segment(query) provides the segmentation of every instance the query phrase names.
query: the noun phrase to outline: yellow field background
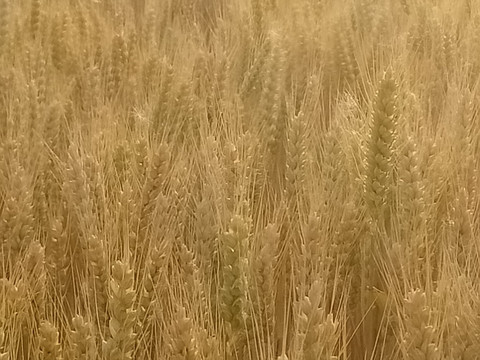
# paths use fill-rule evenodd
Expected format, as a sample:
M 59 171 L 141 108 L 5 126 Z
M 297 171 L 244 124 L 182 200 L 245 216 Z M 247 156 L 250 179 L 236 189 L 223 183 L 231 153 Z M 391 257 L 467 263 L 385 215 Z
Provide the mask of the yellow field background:
M 479 215 L 480 1 L 471 0 L 23 0 L 0 0 L 0 360 L 35 359 L 54 360 L 205 359 L 250 360 L 480 360 L 480 220 Z

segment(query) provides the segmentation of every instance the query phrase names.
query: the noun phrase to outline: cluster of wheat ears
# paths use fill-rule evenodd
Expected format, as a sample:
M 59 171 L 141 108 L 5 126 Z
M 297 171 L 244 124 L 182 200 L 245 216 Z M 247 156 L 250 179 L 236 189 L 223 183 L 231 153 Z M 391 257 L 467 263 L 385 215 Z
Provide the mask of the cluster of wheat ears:
M 85 360 L 173 359 L 282 360 L 467 360 L 480 359 L 480 207 L 478 170 L 480 149 L 480 1 L 465 0 L 0 0 L 0 359 Z

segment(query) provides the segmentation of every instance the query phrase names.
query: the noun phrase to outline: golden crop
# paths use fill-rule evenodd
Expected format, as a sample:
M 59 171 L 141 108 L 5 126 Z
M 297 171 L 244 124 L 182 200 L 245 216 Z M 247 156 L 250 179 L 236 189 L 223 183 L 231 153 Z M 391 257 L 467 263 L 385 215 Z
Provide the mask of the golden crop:
M 480 1 L 467 0 L 0 0 L 0 360 L 81 360 L 179 359 L 192 360 L 469 360 L 480 359 L 480 204 L 478 175 L 480 152 Z

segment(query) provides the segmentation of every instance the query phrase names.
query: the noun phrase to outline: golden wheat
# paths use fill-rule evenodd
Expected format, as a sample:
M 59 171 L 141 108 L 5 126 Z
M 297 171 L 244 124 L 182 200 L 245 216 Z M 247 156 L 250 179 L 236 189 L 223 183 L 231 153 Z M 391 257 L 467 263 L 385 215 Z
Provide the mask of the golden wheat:
M 92 1 L 0 0 L 0 359 L 321 359 L 338 360 L 473 359 L 478 358 L 480 323 L 475 315 L 480 310 L 479 293 L 479 142 L 480 6 L 473 0 L 382 0 L 265 0 Z

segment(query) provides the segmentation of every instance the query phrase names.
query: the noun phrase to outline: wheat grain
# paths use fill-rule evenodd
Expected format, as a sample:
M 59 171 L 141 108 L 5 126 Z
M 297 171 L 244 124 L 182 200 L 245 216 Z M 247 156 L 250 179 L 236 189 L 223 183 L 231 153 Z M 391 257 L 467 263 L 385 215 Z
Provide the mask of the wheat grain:
M 249 233 L 248 223 L 241 216 L 235 215 L 231 220 L 228 231 L 221 237 L 220 244 L 222 267 L 223 284 L 220 290 L 220 301 L 221 313 L 224 319 L 229 325 L 228 331 L 232 348 L 232 357 L 236 347 L 240 347 L 237 351 L 241 349 L 245 334 L 244 322 L 246 317 L 246 293 L 247 289 L 246 268 L 247 264 L 246 249 Z
M 147 259 L 146 264 L 145 278 L 143 282 L 143 292 L 140 305 L 141 305 L 141 311 L 138 318 L 145 324 L 149 321 L 148 317 L 154 306 L 158 301 L 157 296 L 160 290 L 158 288 L 163 275 L 166 262 L 168 246 L 168 242 L 163 242 L 161 247 L 156 247 L 151 250 Z
M 320 280 L 316 280 L 312 284 L 306 296 L 298 302 L 298 320 L 296 338 L 296 348 L 295 353 L 303 355 L 300 357 L 306 360 L 321 359 L 325 359 L 332 360 L 337 358 L 333 356 L 336 338 L 335 334 L 338 324 L 334 321 L 332 313 L 327 315 L 322 305 L 324 298 L 322 293 L 325 289 Z
M 61 217 L 52 220 L 51 223 L 46 243 L 46 257 L 47 261 L 46 266 L 50 271 L 55 290 L 62 296 L 65 292 L 68 265 L 65 253 L 67 245 L 67 235 L 64 228 L 63 219 Z
M 130 248 L 138 257 L 138 265 L 143 261 L 145 254 L 148 249 L 148 244 L 145 244 L 145 242 L 153 215 L 159 201 L 163 196 L 162 191 L 162 187 L 164 183 L 166 173 L 168 168 L 169 152 L 167 145 L 163 144 L 153 156 L 150 172 L 147 178 L 142 191 L 142 201 L 139 207 L 138 228 L 136 235 L 135 242 L 130 243 Z
M 39 328 L 40 342 L 41 355 L 43 360 L 61 360 L 61 346 L 58 341 L 59 336 L 57 328 L 54 325 L 47 321 L 42 321 Z
M 31 4 L 30 21 L 30 28 L 31 34 L 34 38 L 39 28 L 40 18 L 41 0 L 32 0 Z
M 287 159 L 285 176 L 286 178 L 286 195 L 293 207 L 292 211 L 302 213 L 301 205 L 302 206 L 303 189 L 306 175 L 306 130 L 303 117 L 305 115 L 301 113 L 300 114 L 292 118 L 287 134 Z
M 72 328 L 71 332 L 72 344 L 72 348 L 70 354 L 71 358 L 77 360 L 86 360 L 90 359 L 95 358 L 96 350 L 95 340 L 94 335 L 93 328 L 92 324 L 87 321 L 81 316 L 77 314 L 72 320 Z
M 383 226 L 388 226 L 389 218 L 389 207 L 392 203 L 389 199 L 393 166 L 392 161 L 394 143 L 396 135 L 397 118 L 396 91 L 397 86 L 390 72 L 387 72 L 381 82 L 378 90 L 375 99 L 369 146 L 367 178 L 366 179 L 366 200 L 373 218 L 383 223 Z
M 260 313 L 265 315 L 265 320 L 267 323 L 266 329 L 270 329 L 273 322 L 273 308 L 274 300 L 273 296 L 274 287 L 272 275 L 271 275 L 275 267 L 277 249 L 280 235 L 275 225 L 269 224 L 261 235 L 261 239 L 260 241 L 261 246 L 256 263 L 256 286 L 257 288 L 259 301 L 261 305 L 260 310 L 259 308 Z
M 425 293 L 419 290 L 409 292 L 405 300 L 406 322 L 406 331 L 404 339 L 402 339 L 404 347 L 405 355 L 407 358 L 418 359 L 439 359 L 439 350 L 435 342 L 435 328 L 429 323 L 430 313 L 431 309 L 426 302 L 426 297 Z
M 109 325 L 110 337 L 104 344 L 103 350 L 107 359 L 129 360 L 133 358 L 133 353 L 135 345 L 135 338 L 134 327 L 137 317 L 136 311 L 134 309 L 135 296 L 134 285 L 134 275 L 128 264 L 117 260 L 112 267 L 110 286 L 111 293 L 108 306 L 110 316 Z
M 107 280 L 108 280 L 105 256 L 106 252 L 102 240 L 92 233 L 87 240 L 88 244 L 87 265 L 87 269 L 89 273 L 89 292 L 91 296 L 90 301 L 91 310 L 98 322 L 99 331 L 103 333 L 106 322 L 107 294 Z
M 32 195 L 27 184 L 27 180 L 25 170 L 17 164 L 18 168 L 14 170 L 11 179 L 12 188 L 7 192 L 1 219 L 0 229 L 2 248 L 2 253 L 5 255 L 3 271 L 9 272 L 33 240 L 33 226 L 34 222 L 33 211 Z
M 110 98 L 115 97 L 120 89 L 121 80 L 123 76 L 123 72 L 125 68 L 127 60 L 127 50 L 126 46 L 125 41 L 122 35 L 116 34 L 112 41 L 112 49 L 110 65 L 110 72 L 107 87 L 107 92 Z
M 353 37 L 354 35 L 347 17 L 346 16 L 339 19 L 335 27 L 333 35 L 334 48 L 332 52 L 332 56 L 331 65 L 336 73 L 338 73 L 340 81 L 353 82 L 358 75 L 359 71 L 354 51 L 354 41 Z
M 170 336 L 170 341 L 169 345 L 170 357 L 173 360 L 192 360 L 197 358 L 197 352 L 193 336 L 192 335 L 192 321 L 186 314 L 185 308 L 179 307 L 175 314 L 174 321 L 172 328 L 172 333 Z

